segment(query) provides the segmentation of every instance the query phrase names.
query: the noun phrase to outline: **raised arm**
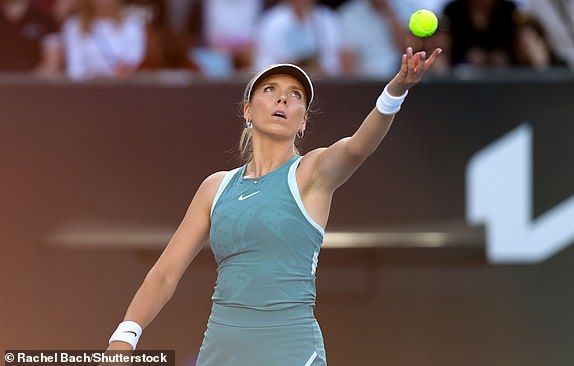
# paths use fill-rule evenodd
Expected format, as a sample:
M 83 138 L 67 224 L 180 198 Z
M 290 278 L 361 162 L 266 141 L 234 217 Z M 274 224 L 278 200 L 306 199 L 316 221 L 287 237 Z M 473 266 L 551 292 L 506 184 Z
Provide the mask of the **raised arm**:
M 358 129 L 352 136 L 343 138 L 329 147 L 312 151 L 308 154 L 312 163 L 314 174 L 314 185 L 331 192 L 344 183 L 363 162 L 374 152 L 388 132 L 401 101 L 406 95 L 408 89 L 420 82 L 424 74 L 433 64 L 440 53 L 441 49 L 436 49 L 427 60 L 425 52 L 419 52 L 414 54 L 410 46 L 403 55 L 399 72 L 387 85 L 383 93 L 377 102 L 377 105 L 367 116 Z
M 124 321 L 137 323 L 141 328 L 145 328 L 156 316 L 173 295 L 180 279 L 184 272 L 208 239 L 210 224 L 210 212 L 212 202 L 220 183 L 226 172 L 218 172 L 206 178 L 197 191 L 182 221 L 160 257 L 148 273 L 139 289 L 138 289 L 125 314 Z M 114 341 L 110 343 L 109 350 L 131 350 L 133 342 L 137 342 L 138 335 L 133 332 L 141 333 L 141 330 L 135 330 L 130 327 L 114 332 L 120 334 L 120 339 L 126 336 L 133 337 L 122 341 Z

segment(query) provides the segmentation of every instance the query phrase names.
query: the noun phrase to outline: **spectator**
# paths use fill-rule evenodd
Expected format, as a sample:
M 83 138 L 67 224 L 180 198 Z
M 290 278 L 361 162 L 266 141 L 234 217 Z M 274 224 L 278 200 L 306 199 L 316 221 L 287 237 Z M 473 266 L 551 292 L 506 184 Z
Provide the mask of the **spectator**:
M 442 12 L 446 4 L 453 0 L 390 0 L 394 10 L 398 14 L 402 21 L 406 22 L 407 25 L 411 14 L 416 11 L 420 9 L 427 9 L 434 12 L 438 15 Z
M 194 66 L 188 61 L 186 52 L 188 45 L 185 39 L 180 32 L 176 32 L 168 26 L 168 16 L 169 4 L 164 0 L 127 0 L 126 2 L 129 13 L 137 16 L 145 20 L 146 28 L 146 52 L 143 60 L 139 67 L 139 70 L 146 69 L 152 70 L 163 69 L 188 69 L 195 70 Z
M 448 0 L 416 0 L 418 3 L 418 8 L 424 8 L 430 10 L 434 12 L 438 15 L 438 14 L 442 14 L 445 7 L 450 1 Z
M 126 77 L 132 74 L 142 62 L 145 51 L 145 22 L 136 16 L 124 14 L 125 6 L 122 0 L 78 0 L 78 14 L 65 21 L 63 28 L 63 37 L 66 57 L 67 73 L 73 79 L 88 79 L 98 77 Z
M 529 0 L 529 13 L 541 23 L 545 30 L 548 36 L 548 41 L 554 53 L 567 64 L 569 68 L 574 69 L 574 1 L 570 0 Z
M 40 75 L 49 76 L 58 73 L 62 64 L 58 34 L 58 27 L 56 21 L 48 14 L 32 7 L 30 0 L 0 0 L 0 44 L 3 50 L 0 59 L 0 71 L 32 71 Z
M 190 30 L 192 47 L 190 56 L 195 64 L 199 65 L 200 71 L 209 76 L 228 76 L 236 71 L 252 69 L 253 49 L 255 30 L 264 7 L 264 0 L 197 0 L 193 3 L 190 15 Z
M 515 41 L 515 34 L 514 17 L 516 13 L 516 6 L 513 2 L 506 0 L 454 0 L 447 4 L 444 13 L 451 40 L 450 60 L 453 67 L 464 64 L 480 67 L 502 67 L 516 64 L 513 48 Z
M 161 0 L 166 2 L 167 6 L 167 19 L 168 27 L 174 30 L 181 31 L 185 29 L 189 19 L 190 9 L 194 4 L 196 0 Z
M 257 34 L 254 64 L 254 68 L 260 69 L 270 64 L 281 63 L 295 63 L 313 71 L 331 76 L 338 75 L 342 72 L 340 56 L 340 25 L 338 16 L 334 11 L 324 6 L 317 4 L 315 0 L 290 0 L 282 2 L 263 13 Z
M 402 50 L 406 48 L 406 41 L 408 34 L 407 23 L 396 12 L 390 0 L 353 0 L 340 7 L 339 11 L 341 22 L 342 46 L 343 44 L 342 60 L 344 71 L 348 74 L 357 74 L 378 77 L 393 77 L 400 62 Z
M 545 30 L 537 20 L 529 16 L 523 15 L 517 20 L 517 34 L 516 53 L 520 65 L 534 68 L 538 70 L 545 70 L 551 67 L 562 66 L 566 66 L 566 63 L 556 56 L 552 50 L 547 39 Z
M 335 9 L 343 5 L 349 1 L 350 0 L 318 0 L 317 3 L 323 5 L 324 5 L 333 9 Z
M 152 25 L 157 28 L 165 26 L 167 22 L 167 3 L 163 0 L 125 0 L 126 7 L 128 12 L 138 16 L 143 19 L 144 19 L 146 24 Z
M 36 7 L 50 14 L 55 19 L 58 24 L 62 24 L 64 20 L 72 14 L 76 10 L 77 0 L 33 0 Z

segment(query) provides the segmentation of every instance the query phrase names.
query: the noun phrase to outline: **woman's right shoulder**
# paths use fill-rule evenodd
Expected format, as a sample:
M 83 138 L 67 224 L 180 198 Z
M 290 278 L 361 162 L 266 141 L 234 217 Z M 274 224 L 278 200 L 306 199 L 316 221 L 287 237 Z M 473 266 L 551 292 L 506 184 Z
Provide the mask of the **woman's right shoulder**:
M 219 188 L 220 185 L 227 173 L 226 171 L 220 171 L 210 175 L 203 180 L 195 192 L 192 201 L 190 205 L 193 207 L 194 203 L 204 208 L 208 213 Z
M 205 178 L 202 184 L 203 185 L 211 189 L 215 188 L 216 191 L 229 171 L 219 171 L 212 174 Z
M 230 171 L 219 171 L 210 175 L 204 179 L 199 188 L 198 191 L 204 197 L 209 200 L 212 200 L 215 196 L 221 184 L 226 176 Z
M 194 200 L 198 200 L 201 204 L 206 210 L 210 211 L 214 200 L 220 187 L 222 183 L 229 171 L 219 171 L 210 175 L 206 178 L 202 182 L 196 192 Z

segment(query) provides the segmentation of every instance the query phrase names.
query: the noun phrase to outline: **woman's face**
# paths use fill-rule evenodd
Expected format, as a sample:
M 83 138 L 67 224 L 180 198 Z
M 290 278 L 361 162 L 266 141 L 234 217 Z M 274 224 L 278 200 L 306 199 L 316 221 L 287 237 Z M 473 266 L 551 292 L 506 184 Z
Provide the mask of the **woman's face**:
M 297 132 L 305 128 L 306 119 L 307 97 L 305 94 L 303 86 L 297 79 L 289 75 L 283 74 L 276 74 L 268 77 L 260 82 L 254 90 L 250 103 L 246 104 L 245 111 L 245 116 L 247 120 L 252 122 L 254 127 L 263 131 L 280 135 L 286 137 L 294 137 Z

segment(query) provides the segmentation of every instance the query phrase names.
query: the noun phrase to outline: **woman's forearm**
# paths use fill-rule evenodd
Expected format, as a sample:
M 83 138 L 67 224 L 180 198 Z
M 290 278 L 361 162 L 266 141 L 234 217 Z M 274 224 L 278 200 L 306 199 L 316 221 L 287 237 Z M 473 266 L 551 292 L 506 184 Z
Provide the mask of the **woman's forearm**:
M 154 266 L 146 276 L 142 284 L 137 291 L 126 312 L 124 319 L 134 321 L 144 328 L 153 320 L 173 295 L 177 286 L 177 281 L 171 281 L 163 274 L 158 271 Z

